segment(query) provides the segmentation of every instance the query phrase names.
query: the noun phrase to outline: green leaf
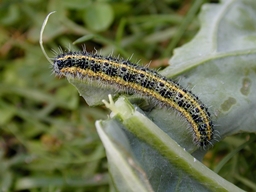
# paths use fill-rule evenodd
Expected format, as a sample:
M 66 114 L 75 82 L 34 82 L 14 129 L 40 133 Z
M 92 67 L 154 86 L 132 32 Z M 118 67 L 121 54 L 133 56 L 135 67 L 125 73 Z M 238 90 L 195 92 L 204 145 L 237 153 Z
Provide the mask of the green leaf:
M 107 121 L 100 121 L 96 122 L 97 130 L 100 137 L 106 149 L 108 159 L 109 169 L 116 188 L 120 191 L 132 191 L 136 192 L 138 191 L 143 192 L 153 191 L 149 183 L 147 178 L 145 177 L 146 175 L 134 157 L 130 148 L 129 142 L 124 134 L 120 128 L 117 122 L 113 120 Z
M 84 20 L 86 24 L 91 30 L 96 31 L 103 31 L 109 27 L 112 23 L 114 18 L 114 16 L 112 8 L 109 4 L 105 3 L 94 3 L 87 7 L 87 8 L 84 15 Z
M 88 105 L 92 106 L 94 105 L 98 105 L 102 104 L 102 100 L 107 98 L 107 95 L 110 94 L 114 94 L 116 91 L 107 87 L 103 87 L 98 83 L 92 82 L 87 82 L 74 79 L 68 79 L 69 82 L 76 87 L 81 96 L 84 98 Z
M 65 4 L 63 5 L 69 8 L 75 9 L 79 9 L 81 10 L 87 8 L 87 5 L 88 7 L 91 3 L 90 1 L 78 0 L 71 0 L 73 1 L 67 0 L 62 0 L 61 3 Z
M 155 191 L 173 191 L 178 188 L 181 189 L 191 190 L 195 188 L 199 191 L 241 191 L 237 187 L 225 180 L 209 169 L 188 153 L 150 120 L 146 116 L 134 109 L 131 103 L 127 99 L 120 97 L 114 104 L 110 97 L 110 103 L 105 102 L 106 106 L 112 110 L 111 116 L 113 119 L 96 122 L 97 130 L 106 149 L 110 169 L 109 170 L 118 191 L 133 191 L 135 184 L 130 186 L 128 183 L 141 183 L 140 179 L 143 177 L 146 188 L 148 180 Z M 130 174 L 129 177 L 126 169 L 132 172 L 133 168 L 140 172 L 136 175 Z M 117 120 L 123 124 L 117 123 Z M 147 174 L 143 174 L 144 170 Z M 124 134 L 124 133 L 126 133 L 127 139 Z M 138 177 L 141 174 L 143 175 Z
M 255 112 L 256 102 L 255 98 L 256 88 L 255 72 L 256 66 L 255 62 L 256 58 L 256 37 L 255 33 L 256 25 L 256 1 L 250 0 L 237 1 L 231 0 L 227 0 L 220 4 L 207 4 L 203 6 L 200 16 L 200 20 L 202 25 L 200 31 L 192 41 L 180 48 L 176 49 L 174 55 L 170 61 L 171 66 L 162 71 L 161 74 L 170 77 L 181 75 L 180 84 L 186 87 L 193 87 L 193 91 L 206 105 L 211 106 L 210 111 L 213 117 L 214 122 L 221 138 L 219 140 L 227 136 L 240 132 L 256 132 L 256 127 L 254 126 L 256 122 L 256 110 Z

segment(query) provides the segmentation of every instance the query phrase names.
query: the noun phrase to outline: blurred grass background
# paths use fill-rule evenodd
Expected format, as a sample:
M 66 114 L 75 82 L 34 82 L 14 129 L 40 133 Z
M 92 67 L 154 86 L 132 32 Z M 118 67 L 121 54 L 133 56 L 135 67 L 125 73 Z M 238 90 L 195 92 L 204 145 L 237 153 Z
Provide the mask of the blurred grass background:
M 151 63 L 150 67 L 157 68 L 168 65 L 168 61 L 172 54 L 174 48 L 184 44 L 194 37 L 200 26 L 197 16 L 201 5 L 211 0 L 156 0 L 146 0 L 142 1 L 136 0 L 71 0 L 1 0 L 0 5 L 0 124 L 0 191 L 100 191 L 110 191 L 107 164 L 104 149 L 98 136 L 94 124 L 95 120 L 107 118 L 108 111 L 103 107 L 88 107 L 84 100 L 80 97 L 75 88 L 64 79 L 60 79 L 52 75 L 50 65 L 44 56 L 38 43 L 40 29 L 44 19 L 49 12 L 58 11 L 49 18 L 44 35 L 44 44 L 49 57 L 55 57 L 51 50 L 58 50 L 60 46 L 64 51 L 70 47 L 74 50 L 80 50 L 85 43 L 87 51 L 99 50 L 104 55 L 112 53 L 128 59 L 132 55 L 132 60 L 141 64 Z M 204 163 L 230 181 L 242 188 L 249 191 L 256 191 L 255 154 L 255 142 L 251 142 L 249 134 L 241 134 L 226 139 L 215 146 L 206 156 Z M 218 1 L 210 1 L 214 4 Z

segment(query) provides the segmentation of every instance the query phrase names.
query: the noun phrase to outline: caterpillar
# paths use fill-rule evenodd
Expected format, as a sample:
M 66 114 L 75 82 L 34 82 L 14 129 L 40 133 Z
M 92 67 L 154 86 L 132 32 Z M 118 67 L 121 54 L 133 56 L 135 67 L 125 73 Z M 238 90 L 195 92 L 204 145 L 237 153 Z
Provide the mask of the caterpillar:
M 105 57 L 94 53 L 88 52 L 84 50 L 84 51 L 62 53 L 53 59 L 53 71 L 56 75 L 76 79 L 83 81 L 95 81 L 112 89 L 131 94 L 138 94 L 153 101 L 159 105 L 177 110 L 187 121 L 193 129 L 194 139 L 195 144 L 204 147 L 211 143 L 214 130 L 210 115 L 205 105 L 192 92 L 185 89 L 175 82 L 159 74 L 154 70 L 132 63 L 128 60 L 121 59 L 110 56 Z
M 110 56 L 103 56 L 96 53 L 87 52 L 86 50 L 75 52 L 69 51 L 60 53 L 52 60 L 47 55 L 43 47 L 42 35 L 45 26 L 49 17 L 53 12 L 51 12 L 46 18 L 43 24 L 40 34 L 40 45 L 46 57 L 53 66 L 53 72 L 58 76 L 62 76 L 83 81 L 90 81 L 99 83 L 117 91 L 132 94 L 137 94 L 149 99 L 160 106 L 174 109 L 180 113 L 192 127 L 194 144 L 204 148 L 209 145 L 214 138 L 214 129 L 210 114 L 206 106 L 190 91 L 185 89 L 177 83 L 170 79 L 168 79 L 155 71 L 146 67 L 137 65 L 127 60 Z

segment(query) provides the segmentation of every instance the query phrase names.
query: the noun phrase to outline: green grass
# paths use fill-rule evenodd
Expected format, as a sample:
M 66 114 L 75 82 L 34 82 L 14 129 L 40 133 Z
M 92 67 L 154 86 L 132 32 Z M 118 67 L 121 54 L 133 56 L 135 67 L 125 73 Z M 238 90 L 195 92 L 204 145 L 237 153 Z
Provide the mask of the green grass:
M 78 94 L 75 88 L 65 80 L 53 76 L 50 67 L 39 46 L 39 32 L 44 19 L 49 12 L 56 10 L 55 14 L 50 17 L 44 36 L 44 45 L 49 55 L 53 57 L 52 49 L 56 50 L 60 47 L 65 50 L 71 45 L 72 50 L 79 49 L 85 44 L 88 51 L 97 50 L 106 55 L 112 53 L 128 59 L 132 55 L 132 60 L 141 64 L 151 63 L 151 67 L 157 68 L 166 66 L 174 48 L 182 45 L 191 40 L 200 27 L 196 16 L 203 1 L 160 0 L 156 1 L 147 0 L 143 1 L 99 1 L 95 4 L 88 0 L 58 1 L 29 0 L 19 1 L 3 0 L 0 5 L 0 111 L 0 191 L 100 191 L 109 191 L 109 183 L 107 162 L 103 146 L 97 134 L 94 123 L 98 119 L 107 119 L 108 111 L 103 107 L 88 107 L 84 100 Z M 256 190 L 255 166 L 255 142 L 243 144 L 256 135 L 242 134 L 225 139 L 215 146 L 205 157 L 205 162 L 212 170 L 218 170 L 219 174 L 241 188 L 250 191 Z M 231 156 L 222 165 L 222 161 L 227 155 Z M 241 150 L 235 150 L 241 146 Z M 71 44 L 76 41 L 76 45 Z

